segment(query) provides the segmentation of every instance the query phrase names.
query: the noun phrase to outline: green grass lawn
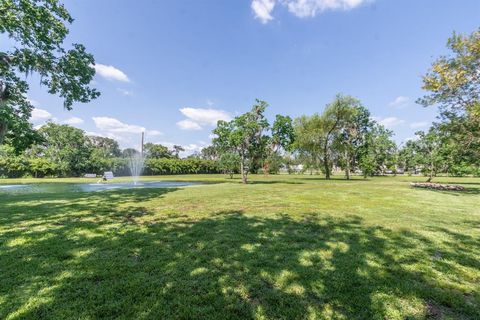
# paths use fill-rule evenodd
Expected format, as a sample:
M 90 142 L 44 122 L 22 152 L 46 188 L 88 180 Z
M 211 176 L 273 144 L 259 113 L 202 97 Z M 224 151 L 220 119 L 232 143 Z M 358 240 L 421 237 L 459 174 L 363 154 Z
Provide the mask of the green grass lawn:
M 144 179 L 208 181 L 210 184 L 168 189 L 137 189 L 82 193 L 0 193 L 0 319 L 96 319 L 100 318 L 145 319 L 480 319 L 480 178 L 439 178 L 438 181 L 461 183 L 467 187 L 465 193 L 411 189 L 408 182 L 424 178 L 403 177 L 324 181 L 320 176 L 288 176 L 252 177 L 252 184 L 246 185 L 219 175 L 148 177 Z M 86 179 L 0 180 L 0 184 L 5 183 L 43 182 L 48 183 L 90 181 Z

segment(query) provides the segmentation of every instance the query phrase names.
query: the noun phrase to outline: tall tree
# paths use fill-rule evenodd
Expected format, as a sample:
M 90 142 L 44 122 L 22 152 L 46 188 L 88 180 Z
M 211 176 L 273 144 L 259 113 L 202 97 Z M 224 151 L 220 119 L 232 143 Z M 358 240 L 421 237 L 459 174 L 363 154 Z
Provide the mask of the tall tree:
M 87 52 L 82 44 L 73 44 L 69 50 L 65 48 L 64 41 L 68 33 L 67 25 L 72 23 L 73 19 L 63 5 L 57 0 L 1 0 L 0 5 L 0 33 L 6 35 L 10 40 L 12 45 L 10 50 L 0 51 L 0 144 L 7 138 L 9 143 L 21 150 L 27 147 L 38 138 L 35 134 L 29 120 L 33 107 L 27 98 L 29 86 L 23 75 L 37 73 L 40 77 L 40 83 L 47 88 L 49 93 L 59 95 L 64 101 L 65 109 L 71 109 L 74 102 L 87 102 L 98 97 L 99 93 L 88 86 L 95 73 L 93 56 Z
M 455 142 L 449 144 L 457 147 L 456 153 L 458 158 L 471 163 L 477 163 L 480 156 L 480 38 L 480 28 L 469 35 L 462 35 L 454 33 L 452 37 L 448 39 L 447 46 L 454 54 L 447 56 L 442 56 L 433 63 L 431 68 L 423 78 L 423 89 L 430 93 L 417 101 L 424 106 L 439 106 L 441 111 L 439 129 L 450 136 L 451 140 Z
M 416 147 L 417 159 L 418 164 L 422 166 L 422 170 L 428 177 L 427 182 L 431 182 L 434 177 L 446 166 L 446 161 L 444 149 L 445 145 L 442 140 L 442 136 L 440 131 L 437 126 L 433 126 L 426 132 L 420 131 L 415 134 L 419 138 L 414 142 Z
M 163 158 L 172 158 L 173 156 L 172 151 L 170 151 L 167 147 L 160 144 L 146 143 L 144 146 L 144 151 L 147 158 L 154 158 L 158 159 Z
M 77 176 L 89 169 L 88 164 L 91 154 L 91 150 L 87 138 L 84 134 L 83 130 L 66 125 L 61 125 L 53 123 L 49 123 L 38 130 L 44 141 L 43 147 L 38 156 L 43 156 L 51 160 L 57 167 L 59 175 L 66 176 Z
M 333 147 L 336 152 L 339 166 L 345 171 L 345 175 L 347 179 L 350 179 L 351 171 L 359 164 L 360 150 L 365 146 L 367 134 L 371 131 L 373 121 L 370 118 L 370 113 L 366 108 L 362 106 L 360 101 L 354 98 L 350 98 L 351 113 L 347 115 L 338 131 L 335 135 L 333 143 Z
M 235 118 L 229 122 L 222 120 L 218 121 L 217 127 L 213 132 L 216 136 L 213 140 L 214 145 L 223 152 L 233 152 L 239 155 L 240 161 L 240 170 L 242 177 L 242 182 L 246 184 L 249 167 L 259 155 L 264 153 L 264 149 L 266 145 L 266 140 L 263 132 L 268 129 L 269 125 L 264 115 L 265 110 L 268 105 L 266 102 L 256 99 L 256 102 L 250 111 Z
M 88 141 L 92 148 L 93 149 L 98 149 L 99 155 L 105 158 L 116 157 L 120 157 L 121 153 L 118 142 L 115 140 L 107 137 L 95 136 L 87 136 Z
M 216 147 L 212 145 L 202 149 L 200 153 L 200 158 L 204 159 L 205 160 L 217 160 L 219 157 L 219 153 Z
M 182 146 L 178 145 L 174 145 L 173 147 L 173 151 L 176 158 L 180 158 L 179 157 L 180 152 L 184 152 L 185 150 Z
M 333 152 L 334 154 L 333 143 L 336 136 L 351 120 L 359 103 L 358 100 L 350 96 L 346 96 L 338 94 L 332 103 L 327 105 L 322 114 L 315 114 L 310 117 L 301 117 L 296 120 L 296 131 L 297 147 L 301 152 L 309 154 L 314 159 L 320 159 L 326 179 L 330 179 L 333 163 Z
M 292 118 L 288 116 L 276 115 L 275 120 L 271 128 L 271 135 L 269 139 L 269 144 L 266 149 L 266 151 L 263 168 L 265 174 L 267 174 L 271 171 L 274 172 L 278 172 L 282 161 L 280 154 L 280 152 L 285 151 L 289 151 L 292 149 L 294 141 L 294 130 Z
M 394 156 L 397 149 L 394 141 L 392 140 L 393 132 L 387 129 L 382 125 L 372 121 L 372 125 L 365 138 L 365 142 L 359 150 L 359 167 L 365 177 L 377 174 L 384 174 L 390 165 L 391 166 L 394 162 Z

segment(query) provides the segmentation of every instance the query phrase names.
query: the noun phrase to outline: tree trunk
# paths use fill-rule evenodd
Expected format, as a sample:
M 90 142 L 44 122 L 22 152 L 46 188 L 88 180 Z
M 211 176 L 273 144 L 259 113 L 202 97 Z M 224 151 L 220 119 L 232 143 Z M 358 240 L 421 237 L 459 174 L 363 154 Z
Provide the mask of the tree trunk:
M 323 147 L 324 151 L 323 162 L 325 173 L 325 177 L 328 181 L 330 178 L 330 170 L 328 162 L 328 134 L 325 143 Z
M 346 163 L 346 169 L 345 167 L 346 179 L 349 180 L 350 180 L 350 161 L 349 157 L 348 152 L 345 153 Z
M 430 170 L 429 177 L 427 181 L 427 182 L 431 182 L 433 178 L 434 174 L 434 165 L 431 154 L 430 152 L 431 159 L 430 162 Z
M 434 175 L 434 171 L 433 167 L 431 167 L 428 180 L 427 181 L 427 182 L 431 182 L 433 179 Z
M 243 152 L 241 155 L 241 169 L 240 167 L 242 178 L 242 183 L 246 184 L 247 182 L 247 174 L 246 172 L 244 163 L 245 159 Z
M 2 144 L 7 130 L 7 124 L 4 122 L 0 121 L 0 144 Z
M 330 178 L 330 170 L 328 162 L 328 158 L 325 154 L 324 159 L 324 167 L 325 173 L 325 177 L 328 181 Z

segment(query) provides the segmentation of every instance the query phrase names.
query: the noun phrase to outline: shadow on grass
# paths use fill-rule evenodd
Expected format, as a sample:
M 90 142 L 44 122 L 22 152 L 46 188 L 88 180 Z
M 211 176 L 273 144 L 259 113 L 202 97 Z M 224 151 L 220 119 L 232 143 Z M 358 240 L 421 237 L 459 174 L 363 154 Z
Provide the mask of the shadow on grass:
M 75 198 L 50 197 L 49 204 L 19 201 L 6 204 L 10 214 L 1 213 L 2 223 L 11 224 L 28 221 L 44 228 L 16 229 L 0 234 L 0 318 L 56 318 L 199 319 L 299 319 L 316 318 L 379 319 L 436 317 L 433 312 L 472 319 L 480 317 L 480 298 L 478 290 L 465 294 L 446 284 L 446 280 L 454 281 L 463 271 L 456 268 L 480 268 L 476 246 L 478 240 L 443 229 L 434 230 L 450 237 L 453 241 L 441 250 L 442 258 L 435 256 L 437 249 L 429 239 L 409 231 L 395 232 L 381 227 L 365 225 L 359 216 L 317 219 L 315 215 L 305 215 L 298 221 L 285 215 L 267 218 L 248 216 L 239 211 L 213 212 L 211 217 L 198 220 L 181 212 L 168 215 L 155 215 L 140 203 L 144 200 L 161 197 L 175 189 L 121 191 L 79 195 Z M 473 241 L 460 251 L 461 242 Z M 121 206 L 133 202 L 139 205 Z M 73 214 L 87 211 L 88 215 Z

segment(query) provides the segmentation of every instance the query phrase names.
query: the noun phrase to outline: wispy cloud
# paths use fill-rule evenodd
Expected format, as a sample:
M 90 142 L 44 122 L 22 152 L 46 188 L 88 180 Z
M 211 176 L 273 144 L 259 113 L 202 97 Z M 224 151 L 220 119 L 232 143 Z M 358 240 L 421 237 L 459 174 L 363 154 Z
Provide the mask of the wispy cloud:
M 384 117 L 386 118 L 378 117 L 373 117 L 371 118 L 387 128 L 392 128 L 394 127 L 405 123 L 405 121 L 396 117 L 392 116 L 393 117 Z
M 196 130 L 202 130 L 202 127 L 197 123 L 193 121 L 188 119 L 184 119 L 184 120 L 179 121 L 176 123 L 178 127 L 182 130 L 187 130 L 191 131 Z
M 164 134 L 160 131 L 156 130 L 149 130 L 145 132 L 147 133 L 146 134 L 150 136 L 157 136 L 162 135 Z
M 97 63 L 92 67 L 94 67 L 97 74 L 104 78 L 108 80 L 113 80 L 125 82 L 130 82 L 130 80 L 126 74 L 121 70 L 115 67 L 110 65 L 106 65 Z
M 275 4 L 275 0 L 253 0 L 251 3 L 251 8 L 254 14 L 255 18 L 260 20 L 261 22 L 265 24 L 274 19 L 271 13 L 273 11 Z
M 64 124 L 73 125 L 81 124 L 84 123 L 84 120 L 78 117 L 71 117 L 63 121 Z
M 405 96 L 398 96 L 396 99 L 389 103 L 390 108 L 391 107 L 398 108 L 402 108 L 408 106 L 410 103 L 410 98 Z
M 124 123 L 117 119 L 110 117 L 92 117 L 93 121 L 98 129 L 110 132 L 117 133 L 141 133 L 145 131 L 145 128 L 141 126 L 128 124 Z
M 298 17 L 302 18 L 307 17 L 314 17 L 318 14 L 325 11 L 330 10 L 350 10 L 371 1 L 367 0 L 286 0 L 282 2 L 287 5 L 289 11 Z
M 223 120 L 227 121 L 231 119 L 230 115 L 226 111 L 217 109 L 207 108 L 196 108 L 187 107 L 179 110 L 187 119 L 182 120 L 176 123 L 178 127 L 183 130 L 201 130 L 204 125 L 215 126 L 219 120 Z
M 46 121 L 54 118 L 51 113 L 44 109 L 38 108 L 34 108 L 32 111 L 30 120 L 34 123 L 37 123 L 42 121 Z
M 142 132 L 145 132 L 146 137 L 158 136 L 164 134 L 158 130 L 148 129 L 142 126 L 134 124 L 129 124 L 112 117 L 91 117 L 97 129 L 97 132 L 88 132 L 91 134 L 95 135 L 108 137 L 116 140 L 120 143 L 122 147 L 138 147 L 139 145 L 140 137 Z
M 265 24 L 274 19 L 272 12 L 276 4 L 286 6 L 289 12 L 300 18 L 313 17 L 327 10 L 350 10 L 367 3 L 374 1 L 375 0 L 252 0 L 251 7 L 255 17 Z

